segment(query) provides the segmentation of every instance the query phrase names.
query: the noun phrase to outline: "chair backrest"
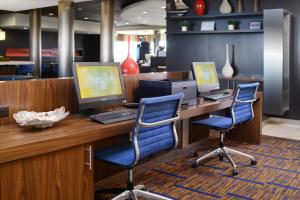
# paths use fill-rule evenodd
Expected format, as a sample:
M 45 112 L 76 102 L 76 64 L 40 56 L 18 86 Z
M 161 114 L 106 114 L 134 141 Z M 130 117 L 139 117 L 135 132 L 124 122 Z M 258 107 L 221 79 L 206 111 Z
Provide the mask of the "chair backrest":
M 249 84 L 238 84 L 236 88 L 234 94 L 235 92 L 233 103 L 231 109 L 231 116 L 233 120 L 233 126 L 244 122 L 248 122 L 252 120 L 254 117 L 253 106 L 253 102 L 256 101 L 256 94 L 258 89 L 259 83 L 253 83 Z
M 175 121 L 179 120 L 179 115 L 181 103 L 184 94 L 179 92 L 178 94 L 166 96 L 150 98 L 145 98 L 141 99 L 140 104 L 139 110 L 134 129 L 131 138 L 134 146 L 135 152 L 135 164 L 140 159 L 144 158 L 161 151 L 171 150 L 177 146 L 178 139 L 175 125 Z

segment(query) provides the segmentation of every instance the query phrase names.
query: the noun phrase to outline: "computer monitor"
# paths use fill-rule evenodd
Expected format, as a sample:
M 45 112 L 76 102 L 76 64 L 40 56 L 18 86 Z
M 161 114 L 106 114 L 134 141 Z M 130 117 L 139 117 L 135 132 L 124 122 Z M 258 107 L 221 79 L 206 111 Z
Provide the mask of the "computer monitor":
M 210 92 L 208 91 L 216 90 L 220 89 L 220 87 L 217 73 L 215 63 L 211 62 L 193 62 L 192 65 L 192 70 L 195 81 L 196 79 L 198 91 L 200 93 Z
M 121 72 L 120 65 L 119 63 L 77 63 L 73 68 L 74 82 L 78 99 L 80 111 L 96 108 L 103 105 L 112 104 L 121 104 L 125 99 L 124 85 Z

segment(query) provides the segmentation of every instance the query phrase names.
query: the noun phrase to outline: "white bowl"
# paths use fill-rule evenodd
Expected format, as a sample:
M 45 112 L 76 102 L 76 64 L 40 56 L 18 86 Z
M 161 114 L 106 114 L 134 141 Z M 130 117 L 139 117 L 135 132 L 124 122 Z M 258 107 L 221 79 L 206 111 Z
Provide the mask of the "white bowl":
M 51 127 L 56 123 L 64 119 L 70 114 L 69 112 L 65 112 L 65 107 L 60 107 L 62 108 L 55 109 L 54 111 L 46 112 L 35 112 L 21 111 L 17 113 L 13 114 L 13 117 L 17 123 L 21 126 L 32 126 L 36 128 L 46 128 Z

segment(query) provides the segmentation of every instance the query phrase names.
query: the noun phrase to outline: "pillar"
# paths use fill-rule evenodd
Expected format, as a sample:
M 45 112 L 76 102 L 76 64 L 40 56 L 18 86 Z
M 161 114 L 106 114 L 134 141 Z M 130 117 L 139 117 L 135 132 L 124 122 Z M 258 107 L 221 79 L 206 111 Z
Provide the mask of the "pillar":
M 72 66 L 74 59 L 74 2 L 70 0 L 59 0 L 58 5 L 58 58 L 59 70 L 58 68 L 59 77 L 71 77 L 72 75 Z
M 39 9 L 35 9 L 31 11 L 29 15 L 30 21 L 29 19 L 30 28 L 29 32 L 30 42 L 30 60 L 33 61 L 34 61 L 34 77 L 37 78 L 41 78 L 41 10 Z
M 113 40 L 114 20 L 114 0 L 101 0 L 100 7 L 101 13 L 100 22 L 101 26 L 100 35 L 100 61 L 103 62 L 112 62 L 114 61 L 113 52 Z

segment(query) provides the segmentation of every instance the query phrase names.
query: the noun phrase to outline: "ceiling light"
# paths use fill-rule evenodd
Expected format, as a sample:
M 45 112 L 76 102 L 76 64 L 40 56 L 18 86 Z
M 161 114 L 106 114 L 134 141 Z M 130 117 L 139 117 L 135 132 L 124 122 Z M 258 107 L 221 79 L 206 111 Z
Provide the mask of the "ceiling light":
M 143 18 L 139 16 L 139 17 L 136 18 L 141 19 Z
M 26 30 L 29 28 L 25 27 L 22 29 Z
M 6 32 L 1 29 L 0 30 L 0 41 L 2 41 L 6 39 Z
M 127 22 L 124 24 L 128 25 L 131 23 Z
M 149 12 L 143 11 L 143 14 L 147 14 Z
M 162 9 L 166 9 L 166 6 L 161 6 Z
M 142 22 L 146 23 L 149 21 L 145 20 Z
M 78 8 L 78 11 L 82 11 L 82 8 Z
M 49 16 L 54 16 L 54 13 L 49 13 Z
M 90 19 L 88 17 L 84 17 L 85 21 L 86 20 Z

